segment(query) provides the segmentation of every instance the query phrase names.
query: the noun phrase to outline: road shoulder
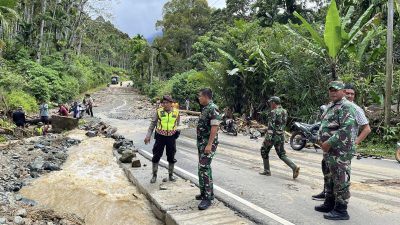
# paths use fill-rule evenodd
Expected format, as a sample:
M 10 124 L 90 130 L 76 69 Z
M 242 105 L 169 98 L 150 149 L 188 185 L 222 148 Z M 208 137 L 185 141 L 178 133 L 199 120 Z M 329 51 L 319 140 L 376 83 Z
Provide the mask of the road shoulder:
M 160 166 L 158 173 L 158 181 L 154 184 L 150 184 L 151 174 L 151 161 L 138 154 L 138 157 L 142 163 L 142 167 L 138 168 L 132 168 L 130 164 L 119 163 L 130 181 L 135 185 L 136 185 L 141 193 L 147 196 L 151 203 L 154 214 L 167 225 L 179 225 L 183 224 L 187 225 L 194 224 L 235 224 L 239 225 L 254 224 L 247 219 L 242 217 L 219 201 L 215 200 L 211 208 L 204 211 L 199 211 L 196 206 L 200 203 L 193 198 L 199 192 L 197 187 L 192 183 L 190 181 L 178 178 L 176 182 L 162 182 L 162 179 L 168 176 L 168 170 Z M 118 158 L 121 156 L 114 150 L 114 155 Z M 147 163 L 147 167 L 143 165 Z

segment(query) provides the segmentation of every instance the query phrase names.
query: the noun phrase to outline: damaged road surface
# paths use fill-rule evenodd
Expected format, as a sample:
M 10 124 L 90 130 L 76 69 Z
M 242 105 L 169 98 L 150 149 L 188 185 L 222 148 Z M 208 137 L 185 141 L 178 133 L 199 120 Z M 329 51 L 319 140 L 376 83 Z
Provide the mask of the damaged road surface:
M 157 220 L 151 210 L 150 205 L 146 198 L 137 191 L 136 187 L 130 183 L 117 163 L 112 153 L 114 140 L 113 139 L 98 136 L 90 138 L 85 135 L 86 131 L 74 131 L 69 137 L 81 140 L 80 146 L 75 146 L 70 148 L 68 158 L 62 167 L 62 170 L 53 172 L 34 180 L 31 185 L 25 187 L 21 190 L 21 194 L 27 198 L 33 199 L 42 205 L 60 212 L 67 212 L 78 216 L 84 220 L 86 224 L 99 225 L 122 224 L 163 224 Z
M 292 151 L 289 145 L 285 146 L 287 153 L 301 168 L 299 179 L 293 180 L 291 170 L 281 162 L 273 150 L 270 155 L 272 176 L 268 177 L 259 175 L 262 165 L 259 149 L 263 140 L 252 140 L 242 135 L 236 137 L 220 134 L 220 144 L 212 165 L 215 185 L 219 187 L 216 192 L 217 197 L 255 222 L 262 224 L 337 224 L 337 222 L 325 220 L 322 214 L 313 210 L 315 206 L 323 203 L 311 200 L 311 195 L 321 193 L 323 180 L 321 166 L 322 153 L 306 149 L 301 152 Z M 352 165 L 352 176 L 351 197 L 349 207 L 350 223 L 363 225 L 374 224 L 398 224 L 398 216 L 400 212 L 400 187 L 397 182 L 400 178 L 400 164 L 393 161 L 368 159 L 358 160 L 354 159 Z M 98 115 L 106 122 L 117 128 L 119 133 L 132 140 L 139 149 L 145 152 L 143 155 L 151 156 L 154 140 L 148 145 L 144 145 L 143 141 L 148 128 L 150 118 L 155 109 L 145 97 L 139 95 L 129 88 L 111 87 L 95 94 L 94 98 L 99 100 L 99 106 L 96 110 Z M 195 129 L 184 129 L 181 136 L 177 142 L 177 173 L 196 182 L 198 160 L 195 135 Z M 389 180 L 391 185 L 382 185 L 383 180 Z M 161 175 L 155 185 L 160 185 L 163 176 Z M 146 161 L 149 166 L 151 161 Z

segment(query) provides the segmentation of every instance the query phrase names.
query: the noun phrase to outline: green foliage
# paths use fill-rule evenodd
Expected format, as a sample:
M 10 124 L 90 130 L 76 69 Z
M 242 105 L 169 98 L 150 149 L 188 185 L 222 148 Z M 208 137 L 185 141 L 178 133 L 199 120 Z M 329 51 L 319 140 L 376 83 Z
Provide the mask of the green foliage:
M 342 44 L 342 37 L 341 20 L 339 14 L 339 12 L 336 5 L 336 1 L 332 0 L 326 17 L 325 31 L 324 35 L 325 45 L 326 43 L 328 49 L 328 53 L 331 58 L 335 58 L 339 52 Z
M 7 137 L 6 139 L 3 135 L 0 135 L 0 143 L 3 143 L 7 141 Z
M 32 112 L 36 112 L 38 107 L 37 108 L 37 103 L 35 98 L 30 95 L 29 94 L 22 91 L 13 91 L 6 95 L 6 99 L 7 103 L 10 108 L 15 110 L 16 109 L 20 106 L 22 106 L 25 111 L 30 113 Z
M 14 9 L 17 4 L 17 0 L 3 0 L 0 2 L 0 6 L 11 8 Z

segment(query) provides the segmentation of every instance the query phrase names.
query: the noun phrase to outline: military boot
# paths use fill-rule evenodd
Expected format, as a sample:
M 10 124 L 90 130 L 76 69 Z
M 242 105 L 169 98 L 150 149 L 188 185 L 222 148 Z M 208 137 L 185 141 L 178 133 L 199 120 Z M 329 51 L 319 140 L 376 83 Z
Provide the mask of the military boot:
M 325 199 L 325 191 L 324 190 L 320 193 L 312 196 L 312 199 L 315 200 L 321 201 Z
M 298 166 L 294 164 L 294 162 L 290 160 L 290 159 L 285 156 L 280 159 L 283 161 L 292 169 L 293 173 L 293 179 L 296 179 L 298 177 L 300 169 L 300 167 L 298 167 Z
M 315 210 L 319 212 L 322 212 L 327 213 L 333 210 L 335 206 L 335 201 L 333 196 L 328 196 L 330 197 L 326 197 L 324 203 L 322 205 L 316 206 L 315 205 Z
M 174 163 L 169 163 L 168 169 L 169 175 L 169 181 L 175 182 L 176 180 L 176 179 L 173 174 L 174 168 Z
M 269 161 L 269 159 L 263 159 L 263 162 L 264 170 L 261 172 L 258 173 L 261 175 L 271 176 Z
M 328 213 L 324 214 L 324 218 L 330 220 L 349 220 L 350 218 L 350 217 L 347 211 L 347 205 L 345 204 L 336 203 L 336 204 L 333 210 Z
M 157 178 L 158 167 L 158 163 L 153 163 L 152 166 L 152 171 L 153 175 L 151 179 L 150 183 L 155 183 Z

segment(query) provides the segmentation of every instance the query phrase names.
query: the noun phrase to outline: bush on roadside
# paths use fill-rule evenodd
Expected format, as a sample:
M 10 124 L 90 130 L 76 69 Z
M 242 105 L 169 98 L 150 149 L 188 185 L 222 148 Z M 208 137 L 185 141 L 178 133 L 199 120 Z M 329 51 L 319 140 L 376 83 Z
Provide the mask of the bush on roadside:
M 5 98 L 7 102 L 7 104 L 9 108 L 14 110 L 21 106 L 22 106 L 25 112 L 31 113 L 36 112 L 38 107 L 37 104 L 36 99 L 32 96 L 25 92 L 21 91 L 12 91 L 11 93 L 7 94 L 6 94 Z

